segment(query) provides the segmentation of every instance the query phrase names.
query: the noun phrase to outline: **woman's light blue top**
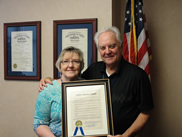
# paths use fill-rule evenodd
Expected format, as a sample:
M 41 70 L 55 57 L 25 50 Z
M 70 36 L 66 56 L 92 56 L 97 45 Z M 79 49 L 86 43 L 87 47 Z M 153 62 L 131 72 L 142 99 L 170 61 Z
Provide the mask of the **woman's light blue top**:
M 61 114 L 61 87 L 57 81 L 58 80 L 54 80 L 53 83 L 53 85 L 48 84 L 47 83 L 48 87 L 44 87 L 44 91 L 43 89 L 42 92 L 39 93 L 36 103 L 35 110 L 33 126 L 35 132 L 38 127 L 42 125 L 46 125 L 49 126 L 49 127 L 52 132 L 56 137 L 60 137 L 62 134 Z

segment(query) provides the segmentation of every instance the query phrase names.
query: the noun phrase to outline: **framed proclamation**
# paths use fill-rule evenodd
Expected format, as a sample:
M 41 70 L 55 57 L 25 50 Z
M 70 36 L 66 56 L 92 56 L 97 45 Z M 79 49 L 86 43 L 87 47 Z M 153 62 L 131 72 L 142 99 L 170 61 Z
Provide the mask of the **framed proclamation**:
M 62 137 L 79 136 L 101 136 L 114 135 L 113 121 L 112 110 L 111 96 L 109 84 L 109 80 L 107 79 L 100 79 L 98 80 L 83 80 L 79 81 L 63 82 L 62 85 L 61 95 L 62 105 Z
M 41 68 L 40 47 L 40 30 L 41 24 L 40 20 L 35 22 L 31 22 L 11 23 L 4 23 L 4 78 L 7 80 L 40 80 L 41 74 Z
M 58 57 L 62 50 L 63 49 L 69 46 L 73 46 L 77 48 L 81 49 L 84 55 L 84 67 L 83 71 L 92 63 L 97 61 L 97 54 L 96 46 L 94 40 L 94 36 L 97 30 L 97 19 L 95 18 L 91 19 L 87 19 L 69 20 L 62 20 L 54 21 L 53 24 L 53 29 L 54 49 L 54 61 L 53 65 L 54 73 L 54 78 L 59 78 L 60 76 L 60 74 L 55 66 L 56 61 Z

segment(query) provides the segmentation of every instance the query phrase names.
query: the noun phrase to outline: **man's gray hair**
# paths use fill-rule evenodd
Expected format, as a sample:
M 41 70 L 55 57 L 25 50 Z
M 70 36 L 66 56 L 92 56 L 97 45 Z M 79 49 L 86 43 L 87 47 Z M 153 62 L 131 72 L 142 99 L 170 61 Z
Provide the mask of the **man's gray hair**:
M 120 46 L 122 46 L 122 40 L 120 32 L 118 28 L 114 26 L 110 26 L 112 27 L 105 27 L 103 28 L 95 34 L 94 39 L 94 40 L 96 44 L 98 49 L 98 39 L 100 35 L 104 32 L 113 32 L 116 36 L 117 41 L 119 42 Z

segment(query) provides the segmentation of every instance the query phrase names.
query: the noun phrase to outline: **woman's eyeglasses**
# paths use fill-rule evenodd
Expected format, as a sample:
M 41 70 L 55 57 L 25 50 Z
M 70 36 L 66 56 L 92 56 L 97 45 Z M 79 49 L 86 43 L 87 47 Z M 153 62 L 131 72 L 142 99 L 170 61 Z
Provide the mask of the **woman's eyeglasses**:
M 74 65 L 79 65 L 80 63 L 80 61 L 76 60 L 71 61 L 65 60 L 60 62 L 64 65 L 69 65 L 70 63 L 70 62 Z

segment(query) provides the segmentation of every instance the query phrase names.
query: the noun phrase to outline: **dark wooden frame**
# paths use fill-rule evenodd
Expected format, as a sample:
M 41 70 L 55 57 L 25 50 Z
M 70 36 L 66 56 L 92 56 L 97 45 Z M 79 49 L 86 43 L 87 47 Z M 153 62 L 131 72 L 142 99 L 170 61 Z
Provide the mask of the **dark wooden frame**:
M 40 80 L 41 76 L 41 22 L 39 21 L 34 21 L 30 22 L 22 22 L 8 23 L 4 23 L 4 79 L 9 80 Z M 37 35 L 33 36 L 33 40 L 31 41 L 37 41 L 32 44 L 33 48 L 33 72 L 23 72 L 25 73 L 18 71 L 20 72 L 15 72 L 11 71 L 11 64 L 8 63 L 11 63 L 11 54 L 10 55 L 7 53 L 11 53 L 11 40 L 11 36 L 8 37 L 8 34 L 12 32 L 11 28 L 16 29 L 16 31 L 23 31 L 18 29 L 20 29 L 25 28 L 25 32 L 26 30 L 26 26 L 28 30 L 33 30 L 31 31 Z M 34 50 L 36 51 L 34 54 Z M 11 29 L 10 30 L 10 31 L 7 30 Z M 34 38 L 35 36 L 35 40 Z M 35 59 L 35 63 L 34 61 Z M 35 46 L 37 47 L 34 47 Z
M 96 62 L 97 60 L 97 50 L 96 45 L 94 41 L 94 36 L 97 30 L 97 19 L 95 18 L 91 18 L 93 19 L 81 19 L 65 20 L 57 20 L 53 21 L 53 43 L 54 47 L 53 54 L 54 55 L 53 60 L 53 66 L 54 74 L 54 78 L 59 78 L 59 73 L 56 67 L 55 68 L 55 64 L 61 51 L 58 51 L 58 45 L 59 47 L 58 42 L 58 26 L 63 25 L 71 25 L 70 29 L 74 29 L 74 25 L 83 24 L 92 24 L 92 45 L 89 46 L 92 46 L 92 57 L 88 57 L 91 58 L 92 58 L 92 63 Z M 82 28 L 84 28 L 83 26 Z M 89 63 L 88 65 L 90 65 Z M 62 45 L 61 46 L 62 48 Z
M 76 92 L 80 92 L 76 89 L 76 87 L 89 86 L 104 85 L 105 90 L 104 91 L 106 102 L 106 107 L 107 113 L 106 111 L 107 118 L 108 132 L 108 134 L 101 134 L 103 133 L 97 134 L 94 133 L 90 136 L 106 136 L 110 134 L 110 135 L 114 135 L 113 115 L 112 112 L 112 103 L 111 98 L 110 83 L 109 79 L 98 79 L 96 80 L 83 80 L 77 81 L 63 82 L 61 86 L 61 94 L 62 116 L 62 137 L 68 137 L 68 131 L 67 127 L 69 127 L 67 121 L 67 97 L 68 99 L 67 95 L 68 91 L 67 88 L 71 87 L 72 88 L 74 87 Z M 87 94 L 87 90 L 83 93 Z M 71 92 L 70 94 L 75 91 L 69 91 Z M 80 104 L 82 101 L 83 100 L 80 100 Z M 87 135 L 85 136 L 89 136 L 91 135 Z M 89 87 L 88 87 L 89 89 L 91 88 Z M 103 95 L 102 97 L 104 97 Z M 77 111 L 79 111 L 78 109 Z M 80 118 L 79 120 L 81 120 Z

